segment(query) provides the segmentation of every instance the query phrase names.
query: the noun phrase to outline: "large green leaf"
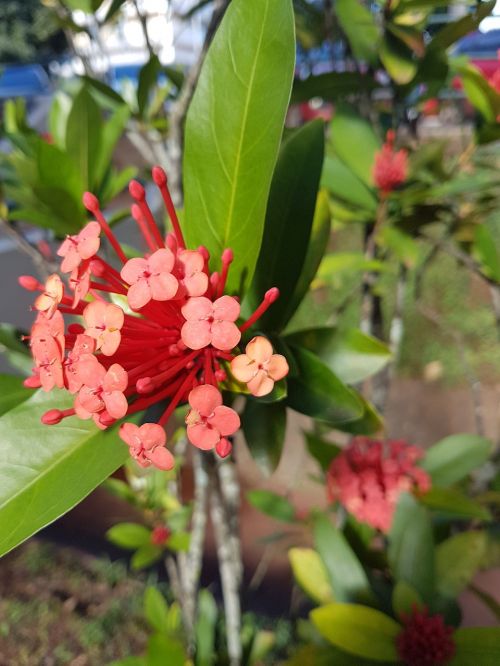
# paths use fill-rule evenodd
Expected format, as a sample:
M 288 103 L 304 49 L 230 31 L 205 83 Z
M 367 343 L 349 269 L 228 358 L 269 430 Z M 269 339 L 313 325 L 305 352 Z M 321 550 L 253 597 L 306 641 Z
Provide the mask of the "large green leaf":
M 315 97 L 319 97 L 325 100 L 334 101 L 345 95 L 358 94 L 362 91 L 369 91 L 375 89 L 377 85 L 376 81 L 368 75 L 361 74 L 357 72 L 330 72 L 317 75 L 312 75 L 303 80 L 297 79 L 295 80 L 292 93 L 292 103 L 297 103 L 305 101 Z
M 280 461 L 284 442 L 286 423 L 286 407 L 284 402 L 262 403 L 256 400 L 248 399 L 242 417 L 242 427 L 246 441 L 253 458 L 265 475 L 271 475 L 277 467 Z
M 439 512 L 468 519 L 474 518 L 486 521 L 492 520 L 492 516 L 489 510 L 481 504 L 454 488 L 449 488 L 434 486 L 420 498 L 421 503 L 433 510 Z
M 203 589 L 199 592 L 198 599 L 198 612 L 196 626 L 196 666 L 210 666 L 215 663 L 215 646 L 216 626 L 218 614 L 216 602 L 212 594 L 207 589 Z
M 346 165 L 366 184 L 371 187 L 373 183 L 373 169 L 375 152 L 380 148 L 380 141 L 369 122 L 362 117 L 352 106 L 345 104 L 338 104 L 331 125 L 331 136 L 330 141 L 335 154 Z
M 423 507 L 409 494 L 404 494 L 400 497 L 397 507 L 389 537 L 389 561 L 396 581 L 404 581 L 414 588 L 427 603 L 432 597 L 434 587 L 434 547 L 432 529 L 427 510 Z
M 149 100 L 152 89 L 156 85 L 159 73 L 161 68 L 161 64 L 157 56 L 153 55 L 145 65 L 140 70 L 138 79 L 137 100 L 139 115 L 143 116 Z
M 342 29 L 348 38 L 350 45 L 356 59 L 365 61 L 375 64 L 377 61 L 377 48 L 380 34 L 374 14 L 359 0 L 336 0 L 335 5 L 336 16 Z
M 500 662 L 500 629 L 495 627 L 469 627 L 465 628 L 461 628 L 455 631 L 453 637 L 456 647 L 456 655 L 450 662 L 450 666 L 497 666 Z
M 412 50 L 402 41 L 387 31 L 380 46 L 380 50 L 379 55 L 388 73 L 397 84 L 407 84 L 415 77 L 418 67 L 418 62 L 414 57 Z
M 275 519 L 284 522 L 295 522 L 295 509 L 286 498 L 271 491 L 259 490 L 253 490 L 247 493 L 247 498 L 249 502 L 253 507 Z
M 482 20 L 492 12 L 496 4 L 496 0 L 490 0 L 477 3 L 475 12 L 468 13 L 456 20 L 448 23 L 440 30 L 436 34 L 433 38 L 429 46 L 430 50 L 436 47 L 447 48 L 451 46 L 462 37 L 477 29 Z
M 92 422 L 71 418 L 56 426 L 43 426 L 39 419 L 45 411 L 52 408 L 66 409 L 72 406 L 73 398 L 62 391 L 55 391 L 50 394 L 38 391 L 33 397 L 5 414 L 0 419 L 0 555 L 7 552 L 40 529 L 52 522 L 71 508 L 87 495 L 127 459 L 127 448 L 119 439 L 116 430 L 101 432 Z
M 293 12 L 290 0 L 232 0 L 207 55 L 186 121 L 184 164 L 185 218 L 184 227 L 188 244 L 197 247 L 201 243 L 207 247 L 217 267 L 222 250 L 230 246 L 235 255 L 229 278 L 229 290 L 238 289 L 243 281 L 248 284 L 252 278 L 261 243 L 267 200 L 291 90 L 295 54 Z
M 319 119 L 303 126 L 295 132 L 283 143 L 273 176 L 266 214 L 266 218 L 261 248 L 253 279 L 248 295 L 255 308 L 261 300 L 264 293 L 271 287 L 279 287 L 280 297 L 260 320 L 264 329 L 280 331 L 286 323 L 291 300 L 300 277 L 306 256 L 312 227 L 324 153 L 324 123 Z
M 167 603 L 163 595 L 159 590 L 159 589 L 151 585 L 146 588 L 144 595 L 144 613 L 145 617 L 152 629 L 161 633 L 165 632 L 168 626 L 169 608 Z
M 33 365 L 31 355 L 27 346 L 21 342 L 21 337 L 22 333 L 9 323 L 0 323 L 0 354 L 3 354 L 12 367 L 26 375 L 30 373 Z
M 322 327 L 299 331 L 289 335 L 285 339 L 289 344 L 301 346 L 315 353 L 343 382 L 355 384 L 378 372 L 390 361 L 391 353 L 387 346 L 375 338 L 363 333 L 357 329 L 351 329 L 343 331 L 332 327 Z
M 456 598 L 473 578 L 480 567 L 486 553 L 488 542 L 487 532 L 482 531 L 470 531 L 457 534 L 440 543 L 436 550 L 436 583 L 437 591 L 445 597 Z
M 340 453 L 341 449 L 340 447 L 333 443 L 323 439 L 314 433 L 306 432 L 304 434 L 307 448 L 309 453 L 318 463 L 323 471 L 327 471 L 334 458 Z
M 492 451 L 492 442 L 478 435 L 472 434 L 456 434 L 445 438 L 428 449 L 424 458 L 420 464 L 431 476 L 434 485 L 445 486 L 450 485 L 459 481 L 480 465 L 487 461 Z
M 33 393 L 31 390 L 24 387 L 22 378 L 5 374 L 0 374 L 0 416 L 7 412 L 31 397 Z
M 500 284 L 500 253 L 494 238 L 489 228 L 484 223 L 477 226 L 474 233 L 474 248 L 482 265 L 482 271 L 488 276 Z
M 321 604 L 327 603 L 333 600 L 333 591 L 331 587 L 326 569 L 319 555 L 315 550 L 308 548 L 291 548 L 288 552 L 289 561 L 296 581 L 307 595 L 315 602 Z
M 325 158 L 321 184 L 335 197 L 355 206 L 371 212 L 375 211 L 377 205 L 377 201 L 374 194 L 360 178 L 343 162 L 335 156 L 327 155 Z
M 106 121 L 102 127 L 100 144 L 98 153 L 94 157 L 94 163 L 91 171 L 93 187 L 97 188 L 101 185 L 104 178 L 111 165 L 114 151 L 117 143 L 122 136 L 130 116 L 130 108 L 126 105 L 120 105 Z
M 421 608 L 423 604 L 420 596 L 414 588 L 404 581 L 398 581 L 393 590 L 392 597 L 392 605 L 394 613 L 399 617 L 411 614 L 414 607 Z
M 313 353 L 306 349 L 296 346 L 291 346 L 293 357 L 292 362 L 297 370 L 297 375 L 292 374 L 288 379 L 288 391 L 287 404 L 294 410 L 333 425 L 338 425 L 356 420 L 362 417 L 364 412 L 364 407 L 362 402 L 355 392 L 342 383 L 330 369 Z
M 356 602 L 372 600 L 372 595 L 368 579 L 361 564 L 342 533 L 335 527 L 325 515 L 321 515 L 316 518 L 314 525 L 314 536 L 315 546 L 327 571 L 335 599 L 341 602 L 356 601 Z
M 72 107 L 68 117 L 66 129 L 66 151 L 77 166 L 85 190 L 93 188 L 94 182 L 93 172 L 94 166 L 94 161 L 99 154 L 101 146 L 101 139 L 102 119 L 100 109 L 87 88 L 83 86 L 73 101 Z
M 323 637 L 331 643 L 352 654 L 377 661 L 397 661 L 396 638 L 401 631 L 401 625 L 380 611 L 369 607 L 353 604 L 334 603 L 312 610 L 310 616 L 313 623 Z

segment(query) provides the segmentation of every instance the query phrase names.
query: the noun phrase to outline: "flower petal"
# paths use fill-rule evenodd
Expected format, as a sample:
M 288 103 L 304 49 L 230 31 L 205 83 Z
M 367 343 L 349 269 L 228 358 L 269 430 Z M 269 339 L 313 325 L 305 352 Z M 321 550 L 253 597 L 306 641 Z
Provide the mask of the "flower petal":
M 277 381 L 283 378 L 288 374 L 289 370 L 288 362 L 284 356 L 277 354 L 273 354 L 271 358 L 267 367 L 267 371 L 269 376 L 275 381 Z
M 92 221 L 87 224 L 78 235 L 78 252 L 82 259 L 88 259 L 96 254 L 100 245 L 100 240 L 99 236 L 100 232 L 100 226 L 98 222 Z
M 123 392 L 128 386 L 128 374 L 121 365 L 116 363 L 111 365 L 106 374 L 103 381 L 103 387 L 104 391 L 119 391 Z
M 121 270 L 120 275 L 124 281 L 131 285 L 135 283 L 147 273 L 149 267 L 146 259 L 137 257 L 129 260 L 124 265 Z
M 223 405 L 215 408 L 214 415 L 208 418 L 208 423 L 219 431 L 221 435 L 226 436 L 231 435 L 239 429 L 240 425 L 240 416 L 231 408 Z
M 160 446 L 158 446 L 151 451 L 144 452 L 146 457 L 155 467 L 161 470 L 167 471 L 173 469 L 175 463 L 174 458 L 171 452 L 167 448 Z
M 193 445 L 202 450 L 210 450 L 214 448 L 220 439 L 219 431 L 209 428 L 204 424 L 193 425 L 187 426 L 187 434 L 188 438 Z
M 148 303 L 152 297 L 149 282 L 147 279 L 141 279 L 131 285 L 127 293 L 127 299 L 130 306 L 133 310 L 138 310 Z
M 271 344 L 264 336 L 256 336 L 246 345 L 246 354 L 252 359 L 261 364 L 266 363 L 271 357 L 273 353 L 273 349 Z
M 102 397 L 106 408 L 110 416 L 116 419 L 124 417 L 128 410 L 128 402 L 123 392 L 116 390 L 117 391 L 103 392 Z
M 236 324 L 229 321 L 215 321 L 211 327 L 211 343 L 216 349 L 223 350 L 229 350 L 235 347 L 239 342 L 241 338 L 241 333 Z
M 135 424 L 131 423 L 123 423 L 119 429 L 119 436 L 128 446 L 135 447 L 140 443 L 139 427 Z
M 149 282 L 152 298 L 153 300 L 160 301 L 166 301 L 172 299 L 176 294 L 178 287 L 178 280 L 170 273 L 165 272 L 153 275 L 149 278 Z
M 231 372 L 237 381 L 245 383 L 249 382 L 255 376 L 258 371 L 258 366 L 247 354 L 242 354 L 235 357 L 231 362 Z
M 274 382 L 272 378 L 268 377 L 265 371 L 260 370 L 254 378 L 247 383 L 249 389 L 252 394 L 257 397 L 261 397 L 268 394 L 272 391 L 274 386 Z
M 207 297 L 190 297 L 181 310 L 182 314 L 187 321 L 198 321 L 209 317 L 213 315 L 213 304 Z
M 159 425 L 155 423 L 145 423 L 139 428 L 139 432 L 142 444 L 143 447 L 148 450 L 158 447 L 165 446 L 167 439 L 165 430 Z
M 233 322 L 239 317 L 240 311 L 240 305 L 235 298 L 227 295 L 224 295 L 216 300 L 213 304 L 214 319 Z
M 203 272 L 198 272 L 188 277 L 184 278 L 183 283 L 188 295 L 194 297 L 203 295 L 206 291 L 208 286 L 208 276 Z
M 193 350 L 201 349 L 211 343 L 211 331 L 209 323 L 206 321 L 186 321 L 182 327 L 181 332 L 181 336 L 182 340 L 187 347 Z
M 188 400 L 190 406 L 202 416 L 207 417 L 211 415 L 217 407 L 221 406 L 223 402 L 222 396 L 219 390 L 213 386 L 208 384 L 204 384 L 195 388 L 189 393 Z
M 148 259 L 149 268 L 151 273 L 155 274 L 164 273 L 170 273 L 174 267 L 175 259 L 174 255 L 170 249 L 166 248 L 161 248 L 152 254 Z
M 102 334 L 101 339 L 101 344 L 100 348 L 102 353 L 107 356 L 113 355 L 119 347 L 121 339 L 121 334 L 119 330 L 113 331 L 106 331 Z

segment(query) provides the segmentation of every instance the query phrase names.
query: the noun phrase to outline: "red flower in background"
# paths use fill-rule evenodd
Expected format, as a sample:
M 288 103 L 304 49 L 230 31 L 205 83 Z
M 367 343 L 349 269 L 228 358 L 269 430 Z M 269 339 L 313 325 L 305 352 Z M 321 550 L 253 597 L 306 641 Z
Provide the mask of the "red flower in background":
M 408 172 L 408 154 L 406 150 L 402 149 L 397 151 L 394 149 L 395 133 L 393 130 L 388 130 L 386 137 L 386 141 L 381 148 L 375 155 L 375 160 L 373 170 L 373 177 L 376 187 L 380 190 L 383 195 L 387 195 L 397 187 L 406 181 Z
M 34 304 L 39 313 L 29 338 L 35 366 L 25 385 L 50 391 L 54 387 L 65 388 L 76 397 L 73 408 L 64 410 L 51 409 L 41 419 L 46 425 L 54 425 L 67 417 L 76 415 L 83 419 L 91 418 L 104 430 L 118 419 L 147 409 L 154 404 L 167 400 L 167 405 L 157 422 L 143 424 L 123 423 L 119 435 L 128 446 L 132 457 L 142 466 L 154 465 L 161 469 L 172 469 L 174 458 L 166 448 L 165 425 L 176 408 L 189 400 L 191 408 L 186 420 L 189 440 L 200 449 L 214 449 L 223 458 L 231 452 L 231 444 L 228 439 L 240 426 L 239 414 L 223 404 L 219 386 L 227 377 L 226 368 L 238 352 L 232 353 L 244 333 L 280 295 L 276 288 L 268 290 L 261 304 L 246 322 L 238 324 L 240 305 L 238 299 L 224 293 L 229 267 L 233 259 L 233 252 L 227 248 L 222 254 L 222 272 L 209 272 L 207 248 L 187 250 L 162 168 L 154 167 L 153 178 L 160 191 L 173 227 L 173 233 L 162 236 L 145 198 L 145 189 L 134 180 L 128 188 L 135 201 L 131 211 L 148 249 L 144 257 L 128 259 L 101 212 L 98 200 L 89 192 L 83 196 L 84 205 L 96 217 L 77 234 L 66 238 L 57 253 L 63 258 L 61 271 L 69 274 L 67 288 L 58 275 L 52 275 L 44 286 L 31 276 L 21 276 L 20 283 L 28 289 L 41 292 Z M 105 235 L 121 265 L 118 269 L 97 255 L 102 239 Z M 82 324 L 72 323 L 65 329 L 63 314 L 82 317 Z M 133 312 L 117 305 L 126 298 Z
M 406 666 L 443 666 L 451 660 L 455 653 L 455 644 L 453 638 L 453 627 L 445 625 L 442 615 L 430 616 L 426 608 L 419 610 L 415 607 L 411 614 L 403 616 L 403 629 L 396 640 L 398 655 Z
M 327 473 L 327 491 L 331 502 L 339 502 L 361 522 L 366 523 L 384 532 L 389 532 L 397 503 L 401 493 L 414 491 L 427 492 L 430 487 L 430 476 L 415 464 L 423 455 L 421 450 L 401 440 L 383 442 L 364 437 L 355 437 L 346 449 L 334 458 Z

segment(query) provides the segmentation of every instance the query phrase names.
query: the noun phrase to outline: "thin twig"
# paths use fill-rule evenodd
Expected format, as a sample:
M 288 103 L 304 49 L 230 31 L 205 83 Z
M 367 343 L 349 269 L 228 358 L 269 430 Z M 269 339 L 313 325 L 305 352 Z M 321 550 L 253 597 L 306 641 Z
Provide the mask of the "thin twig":
M 135 10 L 139 20 L 147 48 L 149 53 L 150 59 L 154 57 L 156 53 L 150 39 L 147 24 L 147 19 L 141 11 L 137 0 L 132 0 Z
M 56 270 L 56 266 L 50 262 L 33 246 L 28 242 L 20 231 L 19 231 L 4 218 L 0 217 L 0 226 L 7 236 L 11 238 L 19 250 L 28 256 L 29 256 L 41 278 L 45 280 L 48 276 Z
M 228 526 L 230 534 L 230 543 L 233 553 L 233 559 L 238 588 L 242 583 L 243 569 L 241 549 L 239 512 L 240 508 L 241 490 L 236 470 L 236 466 L 234 462 L 227 458 L 218 463 L 217 468 L 220 486 L 224 501 L 224 506 L 226 513 Z

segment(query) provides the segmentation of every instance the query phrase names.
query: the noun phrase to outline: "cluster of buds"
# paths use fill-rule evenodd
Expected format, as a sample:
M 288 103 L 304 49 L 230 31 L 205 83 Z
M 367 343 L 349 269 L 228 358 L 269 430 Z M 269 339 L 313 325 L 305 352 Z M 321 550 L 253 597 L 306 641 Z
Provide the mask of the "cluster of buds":
M 418 491 L 424 493 L 430 489 L 430 476 L 415 463 L 424 455 L 421 450 L 400 440 L 383 442 L 360 436 L 354 438 L 351 442 L 332 462 L 327 474 L 327 491 L 331 502 L 339 502 L 360 521 L 380 530 L 385 533 L 389 531 L 398 500 L 402 492 Z
M 380 191 L 382 196 L 387 196 L 388 194 L 406 181 L 408 173 L 408 153 L 405 149 L 395 150 L 395 134 L 394 130 L 389 130 L 386 135 L 386 140 L 381 149 L 375 154 L 375 158 L 373 170 L 373 177 L 375 185 Z
M 396 642 L 398 654 L 405 666 L 443 666 L 451 661 L 455 654 L 456 648 L 453 636 L 454 628 L 446 625 L 442 615 L 429 615 L 427 608 L 413 608 L 411 613 L 403 616 L 403 629 L 397 638 Z
M 157 422 L 139 425 L 125 422 L 120 426 L 120 436 L 129 447 L 131 455 L 140 465 L 171 469 L 175 461 L 166 446 L 165 425 L 177 407 L 188 402 L 190 409 L 186 417 L 188 439 L 194 446 L 206 450 L 214 449 L 223 458 L 231 452 L 231 444 L 228 438 L 238 430 L 240 422 L 237 412 L 224 404 L 221 390 L 229 372 L 255 396 L 265 396 L 289 370 L 284 356 L 275 354 L 267 338 L 256 336 L 246 346 L 246 353 L 237 354 L 242 336 L 280 295 L 276 288 L 267 290 L 262 302 L 246 321 L 240 322 L 240 304 L 238 298 L 224 293 L 233 253 L 229 248 L 223 251 L 221 273 L 209 271 L 209 254 L 206 248 L 187 249 L 167 185 L 166 173 L 156 166 L 152 174 L 163 200 L 174 231 L 163 237 L 156 223 L 140 183 L 133 180 L 128 188 L 134 201 L 131 210 L 148 250 L 143 258 L 128 258 L 102 213 L 97 197 L 84 193 L 83 204 L 94 217 L 77 235 L 67 237 L 57 252 L 62 259 L 61 272 L 67 275 L 67 287 L 58 274 L 51 275 L 43 285 L 31 276 L 21 276 L 20 285 L 40 293 L 33 304 L 38 313 L 30 334 L 30 344 L 34 362 L 33 374 L 25 382 L 27 386 L 50 391 L 56 387 L 65 389 L 74 395 L 73 408 L 64 410 L 51 409 L 42 416 L 42 423 L 52 425 L 67 417 L 92 418 L 100 429 L 105 429 L 120 419 L 146 410 L 156 403 L 167 403 Z M 103 234 L 117 257 L 117 268 L 98 255 Z M 63 315 L 81 317 L 81 323 L 71 322 L 66 329 Z

